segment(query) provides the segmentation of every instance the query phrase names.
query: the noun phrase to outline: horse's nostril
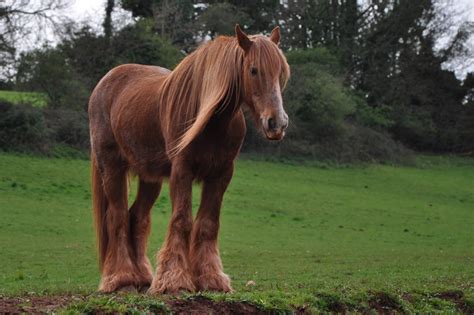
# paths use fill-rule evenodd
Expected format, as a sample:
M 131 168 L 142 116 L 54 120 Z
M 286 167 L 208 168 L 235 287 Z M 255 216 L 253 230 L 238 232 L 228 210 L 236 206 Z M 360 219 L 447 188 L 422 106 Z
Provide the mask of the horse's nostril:
M 269 129 L 274 130 L 276 129 L 276 123 L 274 119 L 273 118 L 269 118 L 268 121 L 268 125 Z

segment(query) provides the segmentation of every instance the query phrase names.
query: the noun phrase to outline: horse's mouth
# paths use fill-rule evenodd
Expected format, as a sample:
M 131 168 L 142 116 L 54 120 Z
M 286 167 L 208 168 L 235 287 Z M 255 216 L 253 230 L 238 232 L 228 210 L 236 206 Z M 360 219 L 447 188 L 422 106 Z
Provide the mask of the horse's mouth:
M 271 141 L 278 141 L 283 139 L 285 135 L 285 131 L 280 132 L 276 132 L 268 131 L 264 128 L 262 128 L 266 138 Z

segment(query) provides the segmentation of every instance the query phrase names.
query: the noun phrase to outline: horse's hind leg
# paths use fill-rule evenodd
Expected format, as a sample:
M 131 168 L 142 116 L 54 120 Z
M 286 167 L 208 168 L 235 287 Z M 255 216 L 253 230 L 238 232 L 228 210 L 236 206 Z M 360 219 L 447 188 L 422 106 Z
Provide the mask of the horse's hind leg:
M 191 239 L 190 254 L 190 259 L 194 277 L 195 284 L 198 290 L 203 291 L 215 291 L 228 292 L 232 291 L 229 277 L 223 272 L 223 268 L 218 248 L 217 237 L 218 239 L 220 211 L 223 197 L 232 176 L 233 170 L 233 166 L 231 165 L 220 174 L 204 180 L 200 207 L 193 226 Z
M 127 169 L 125 163 L 118 158 L 111 158 L 106 160 L 101 161 L 101 172 L 103 183 L 103 187 L 108 203 L 105 219 L 108 240 L 107 247 L 102 268 L 102 277 L 99 290 L 105 292 L 111 292 L 131 286 L 137 286 L 139 283 L 139 276 L 134 265 L 132 258 L 133 250 L 129 244 L 129 215 L 127 197 L 128 190 L 127 185 Z M 118 156 L 118 154 L 112 154 L 108 156 Z
M 150 230 L 151 218 L 151 210 L 160 192 L 162 182 L 150 183 L 140 180 L 138 190 L 137 196 L 135 201 L 130 209 L 130 239 L 131 245 L 134 250 L 135 261 L 140 278 L 140 287 L 150 286 L 153 278 L 151 265 L 147 255 L 147 243 Z

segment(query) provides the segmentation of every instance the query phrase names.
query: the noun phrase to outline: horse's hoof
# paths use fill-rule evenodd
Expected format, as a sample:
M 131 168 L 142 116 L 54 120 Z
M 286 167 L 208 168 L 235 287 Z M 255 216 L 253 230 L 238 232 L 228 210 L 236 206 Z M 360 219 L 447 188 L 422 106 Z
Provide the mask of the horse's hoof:
M 198 277 L 195 281 L 197 288 L 201 291 L 210 291 L 215 292 L 232 293 L 233 291 L 230 283 L 230 279 L 227 275 L 222 272 L 216 273 L 205 274 Z
M 181 288 L 179 289 L 163 289 L 159 290 L 153 289 L 148 289 L 148 292 L 147 290 L 146 294 L 153 295 L 168 295 L 177 297 L 178 296 L 189 293 L 195 292 L 195 290 Z
M 150 287 L 150 285 L 142 285 L 144 286 L 140 286 L 138 289 L 139 294 L 140 293 L 144 293 L 143 294 L 148 292 Z
M 117 292 L 132 293 L 137 293 L 139 292 L 135 286 L 131 285 L 126 285 L 128 286 L 123 286 L 117 289 Z
M 154 295 L 158 295 L 165 294 L 177 296 L 186 293 L 191 293 L 196 291 L 195 287 L 193 286 L 184 287 L 170 286 L 160 285 L 162 286 L 152 286 L 148 289 L 147 294 Z
M 196 288 L 193 282 L 192 278 L 190 274 L 187 270 L 180 268 L 175 269 L 166 271 L 167 272 L 157 272 L 157 274 L 153 280 L 152 284 L 148 291 L 149 294 L 165 294 L 178 295 L 184 292 L 195 292 Z

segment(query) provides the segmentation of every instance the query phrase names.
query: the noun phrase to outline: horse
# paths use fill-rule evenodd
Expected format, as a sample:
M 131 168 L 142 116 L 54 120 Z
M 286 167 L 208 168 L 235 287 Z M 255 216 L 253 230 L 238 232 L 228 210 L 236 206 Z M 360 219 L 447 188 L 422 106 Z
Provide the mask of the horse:
M 90 129 L 93 208 L 101 278 L 98 290 L 105 293 L 123 290 L 147 290 L 151 294 L 176 294 L 182 291 L 209 291 L 232 292 L 230 278 L 224 273 L 218 247 L 219 218 L 223 197 L 234 171 L 234 162 L 240 150 L 246 131 L 243 109 L 248 108 L 257 126 L 269 140 L 281 140 L 288 125 L 288 117 L 283 107 L 281 92 L 290 77 L 290 68 L 279 46 L 281 32 L 277 26 L 268 37 L 263 35 L 246 35 L 237 24 L 234 36 L 222 36 L 201 45 L 178 64 L 173 71 L 157 66 L 126 64 L 113 68 L 101 79 L 91 94 L 88 109 Z M 164 244 L 157 254 L 157 267 L 154 275 L 147 254 L 147 242 L 150 230 L 150 213 L 166 177 L 169 181 L 172 211 Z M 192 185 L 195 180 L 203 185 L 200 206 L 194 221 L 191 206 Z M 138 187 L 136 199 L 128 209 L 129 174 L 137 175 Z

